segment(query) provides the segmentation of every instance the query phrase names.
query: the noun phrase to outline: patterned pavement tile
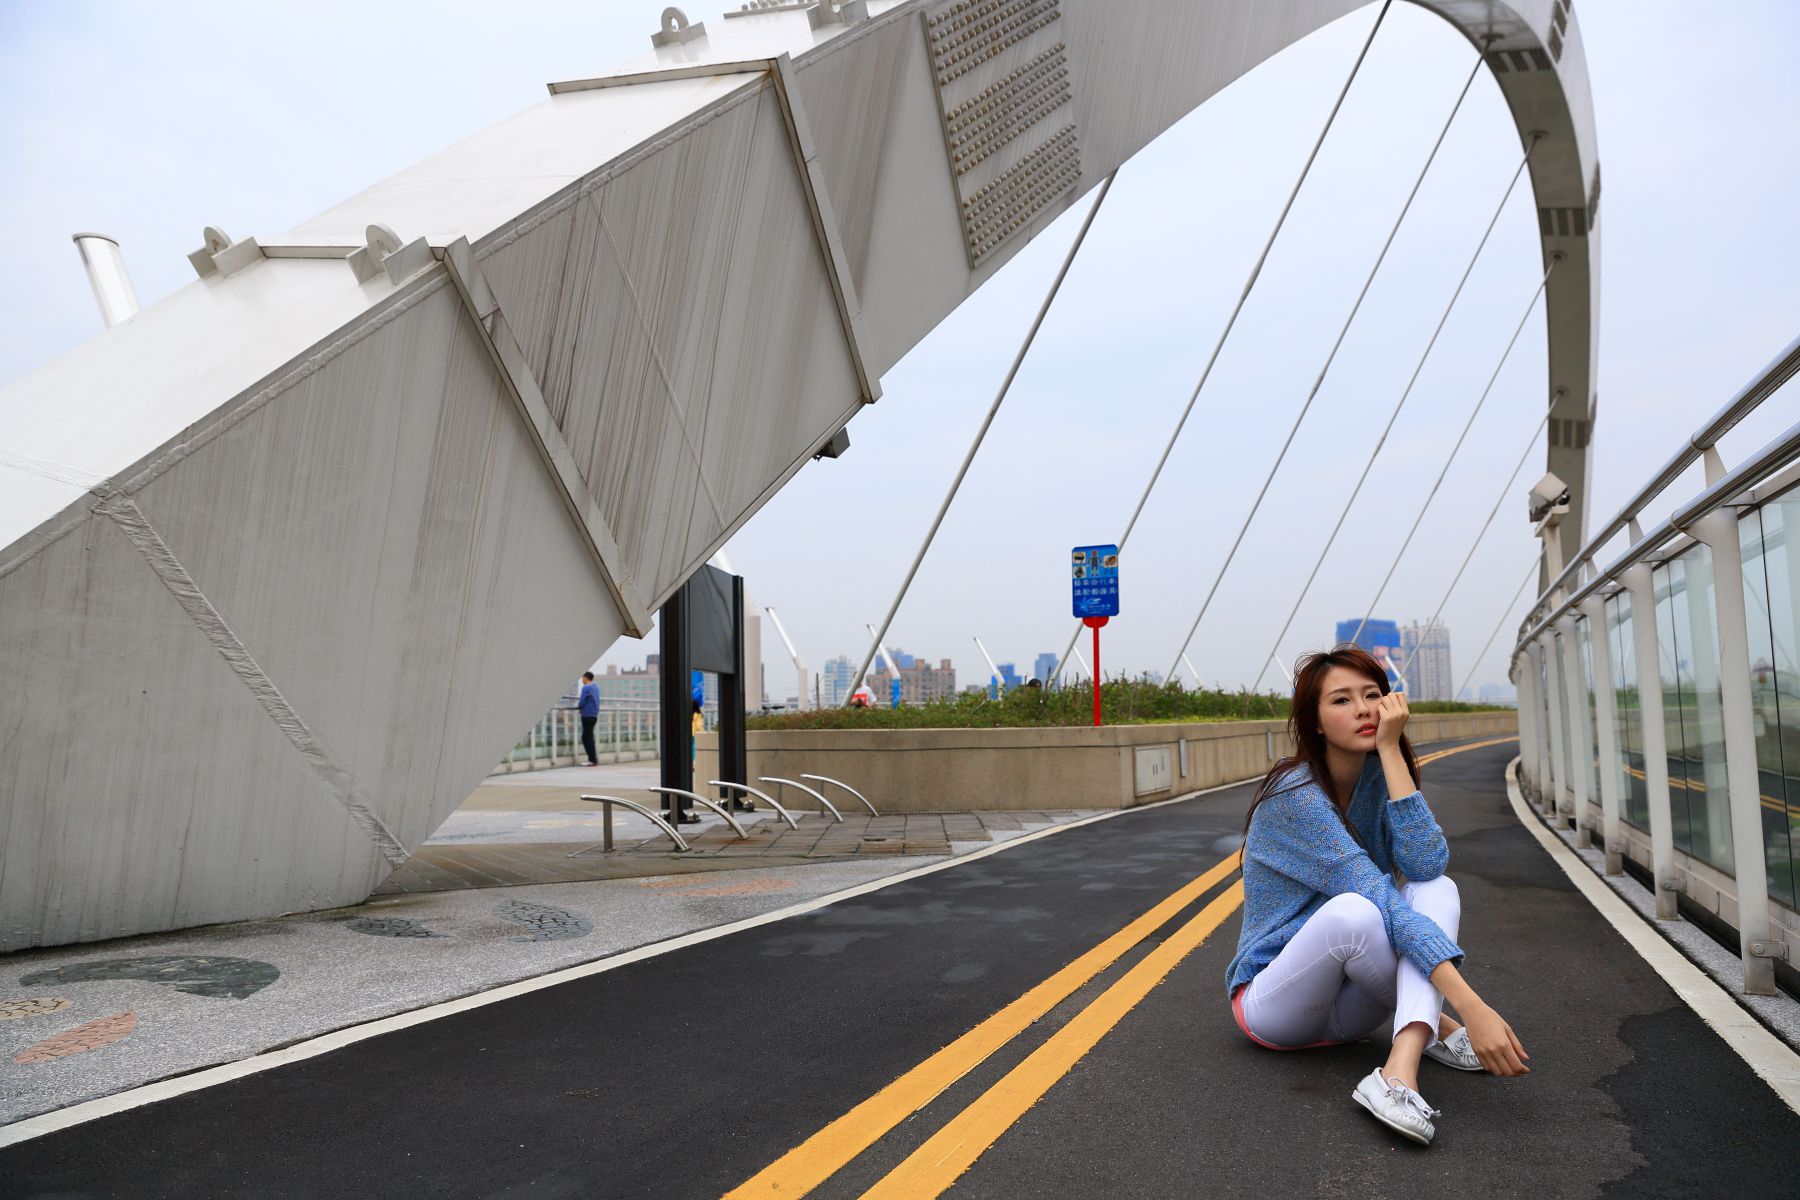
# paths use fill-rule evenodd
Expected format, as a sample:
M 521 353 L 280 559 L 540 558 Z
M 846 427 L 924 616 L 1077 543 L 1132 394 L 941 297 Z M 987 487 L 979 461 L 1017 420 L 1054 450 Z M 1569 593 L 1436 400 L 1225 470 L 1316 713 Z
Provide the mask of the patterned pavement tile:
M 508 941 L 533 942 L 569 940 L 584 937 L 592 932 L 592 923 L 581 916 L 562 908 L 509 899 L 496 904 L 494 913 L 501 918 L 525 926 L 530 932 L 523 936 L 510 937 Z
M 0 1021 L 26 1018 L 59 1010 L 68 1006 L 71 1001 L 60 997 L 44 997 L 36 998 L 0 1001 Z
M 136 1012 L 126 1011 L 86 1023 L 29 1047 L 14 1056 L 14 1061 L 23 1064 L 42 1063 L 104 1047 L 120 1040 L 132 1032 L 136 1024 Z
M 244 999 L 276 980 L 281 972 L 268 962 L 224 956 L 162 955 L 84 962 L 33 973 L 20 979 L 21 985 L 51 985 L 81 982 L 137 979 L 167 985 L 188 994 Z

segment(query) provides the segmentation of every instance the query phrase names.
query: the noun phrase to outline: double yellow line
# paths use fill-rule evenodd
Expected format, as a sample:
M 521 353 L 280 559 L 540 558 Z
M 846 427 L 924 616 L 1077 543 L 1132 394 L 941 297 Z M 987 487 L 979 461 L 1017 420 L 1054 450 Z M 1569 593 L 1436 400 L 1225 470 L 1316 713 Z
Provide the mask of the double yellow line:
M 1238 856 L 1235 851 L 1118 931 L 729 1192 L 724 1200 L 803 1197 L 1105 970 L 1175 916 L 1237 870 Z M 1104 992 L 865 1193 L 865 1200 L 923 1200 L 945 1192 L 983 1153 L 1243 903 L 1243 886 L 1238 879 L 1111 985 Z M 1452 754 L 1516 739 L 1504 737 L 1443 750 L 1420 759 L 1420 766 Z
M 1786 814 L 1795 819 L 1800 819 L 1800 810 L 1790 811 L 1789 806 L 1776 797 L 1765 794 L 1759 794 L 1761 806 L 1776 812 Z M 1709 790 L 1706 784 L 1694 782 L 1685 778 L 1679 779 L 1670 776 L 1667 782 L 1670 787 L 1705 793 Z M 1626 773 L 1635 778 L 1647 782 L 1647 774 L 1642 770 L 1631 767 L 1624 767 Z
M 802 1143 L 727 1195 L 727 1200 L 805 1195 L 1045 1015 L 1237 868 L 1235 853 L 1204 872 L 1118 931 Z M 1241 900 L 1241 887 L 1233 887 L 1231 906 L 1217 913 L 1214 928 Z

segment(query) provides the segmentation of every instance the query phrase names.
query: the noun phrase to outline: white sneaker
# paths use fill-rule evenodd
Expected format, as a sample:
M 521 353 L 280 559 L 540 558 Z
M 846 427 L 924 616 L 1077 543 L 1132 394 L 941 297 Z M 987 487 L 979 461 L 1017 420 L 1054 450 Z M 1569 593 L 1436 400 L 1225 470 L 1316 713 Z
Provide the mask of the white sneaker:
M 1466 1028 L 1459 1028 L 1456 1033 L 1435 1043 L 1424 1051 L 1425 1056 L 1452 1068 L 1465 1071 L 1485 1071 L 1484 1067 L 1473 1050 Z
M 1430 1107 L 1418 1093 L 1398 1082 L 1384 1080 L 1378 1068 L 1360 1081 L 1352 1094 L 1352 1099 L 1391 1129 L 1422 1145 L 1429 1145 L 1436 1133 L 1432 1119 L 1442 1114 Z

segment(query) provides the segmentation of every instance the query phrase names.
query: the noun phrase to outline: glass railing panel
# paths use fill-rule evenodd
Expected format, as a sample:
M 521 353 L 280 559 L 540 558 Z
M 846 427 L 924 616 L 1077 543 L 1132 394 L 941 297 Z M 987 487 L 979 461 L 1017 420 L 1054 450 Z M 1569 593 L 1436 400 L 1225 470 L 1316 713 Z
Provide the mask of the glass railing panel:
M 1711 549 L 1697 543 L 1663 568 L 1664 584 L 1659 590 L 1658 617 L 1669 636 L 1670 661 L 1664 665 L 1665 678 L 1672 672 L 1678 689 L 1673 708 L 1681 737 L 1679 755 L 1683 776 L 1678 784 L 1671 764 L 1671 792 L 1675 846 L 1729 874 L 1734 874 L 1715 612 Z M 1676 743 L 1670 742 L 1671 758 L 1677 756 Z
M 1631 600 L 1629 594 L 1622 593 L 1607 600 L 1605 606 L 1615 668 L 1615 718 L 1620 756 L 1619 764 L 1622 819 L 1647 832 L 1649 827 L 1648 804 L 1643 754 L 1642 713 L 1638 688 Z
M 1792 907 L 1800 907 L 1800 862 L 1795 857 L 1800 844 L 1800 793 L 1800 651 L 1800 579 L 1789 551 L 1794 530 L 1800 529 L 1800 491 L 1792 491 L 1746 516 L 1740 523 L 1745 582 L 1752 704 L 1761 809 L 1771 896 Z
M 1576 633 L 1585 704 L 1581 717 L 1584 722 L 1588 780 L 1587 791 L 1590 803 L 1597 806 L 1601 804 L 1600 778 L 1601 770 L 1598 747 L 1598 710 L 1594 676 L 1590 621 L 1583 618 L 1576 623 Z

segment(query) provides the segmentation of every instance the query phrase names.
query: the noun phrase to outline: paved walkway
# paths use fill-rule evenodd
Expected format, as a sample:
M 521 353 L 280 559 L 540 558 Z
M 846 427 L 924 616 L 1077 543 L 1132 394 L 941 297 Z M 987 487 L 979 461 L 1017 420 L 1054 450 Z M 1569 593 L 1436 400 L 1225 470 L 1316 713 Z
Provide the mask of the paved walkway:
M 0 1149 L 0 1196 L 849 1196 L 1106 1197 L 1275 1196 L 1795 1196 L 1800 1121 L 1604 921 L 1514 816 L 1500 781 L 1510 744 L 1448 756 L 1426 767 L 1426 791 L 1450 838 L 1471 981 L 1515 1026 L 1532 1056 L 1533 1074 L 1507 1081 L 1426 1067 L 1425 1093 L 1443 1112 L 1437 1144 L 1426 1151 L 1393 1138 L 1348 1101 L 1350 1088 L 1385 1052 L 1375 1043 L 1280 1055 L 1252 1047 L 1231 1022 L 1222 984 L 1241 900 L 1231 863 L 1248 797 L 1244 788 L 1092 823 L 789 917 L 362 1040 L 327 1053 Z
M 578 799 L 584 793 L 612 794 L 657 810 L 663 797 L 652 791 L 660 771 L 654 762 L 524 772 L 491 778 L 468 799 L 415 855 L 376 890 L 377 896 L 742 869 L 751 865 L 773 867 L 878 856 L 949 855 L 963 853 L 1049 825 L 1083 819 L 1103 810 L 1089 809 L 872 816 L 858 804 L 840 807 L 842 822 L 815 808 L 816 802 L 791 792 L 784 802 L 796 824 L 791 828 L 762 803 L 754 812 L 733 814 L 749 835 L 741 838 L 720 818 L 695 805 L 702 822 L 680 828 L 691 849 L 680 853 L 652 821 L 619 807 L 613 813 L 615 851 L 600 850 L 605 821 L 599 805 Z
M 438 835 L 375 891 L 376 896 L 741 869 L 752 866 L 788 866 L 885 856 L 940 856 L 965 852 L 1045 826 L 1083 819 L 1103 810 L 1062 810 L 1045 812 L 917 814 L 883 817 L 845 813 L 842 823 L 822 814 L 798 813 L 794 829 L 765 811 L 735 815 L 748 834 L 742 838 L 721 819 L 709 814 L 698 824 L 679 827 L 690 848 L 682 853 L 644 817 L 616 815 L 614 852 L 601 850 L 602 818 L 589 812 L 560 813 L 531 822 L 540 836 L 554 831 L 560 840 L 532 843 L 494 837 L 469 842 Z

